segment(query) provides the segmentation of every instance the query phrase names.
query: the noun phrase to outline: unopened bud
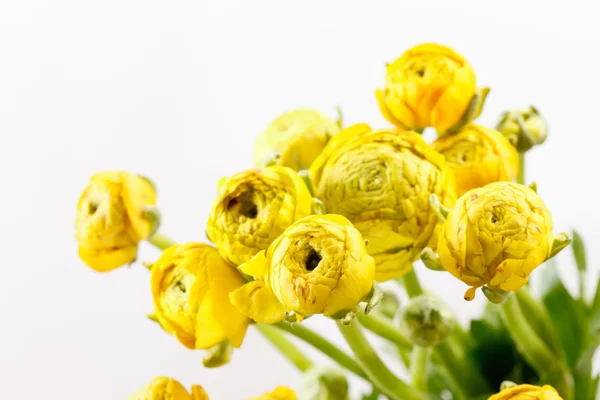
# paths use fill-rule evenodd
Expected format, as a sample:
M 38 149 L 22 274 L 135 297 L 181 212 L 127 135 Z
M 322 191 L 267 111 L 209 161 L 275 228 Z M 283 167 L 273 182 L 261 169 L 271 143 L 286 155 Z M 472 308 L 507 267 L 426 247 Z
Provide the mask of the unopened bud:
M 436 297 L 428 294 L 425 294 L 412 299 L 402 312 L 401 329 L 410 341 L 416 345 L 423 347 L 434 346 L 444 341 L 450 334 L 455 324 L 455 319 L 450 309 L 443 301 Z
M 390 319 L 394 318 L 398 311 L 400 307 L 400 301 L 397 295 L 393 291 L 383 289 L 383 297 L 379 305 L 377 310 Z
M 304 400 L 347 400 L 349 388 L 347 380 L 343 373 L 338 368 L 327 366 L 315 366 L 305 373 L 302 380 L 299 399 Z
M 538 110 L 532 106 L 527 109 L 504 112 L 495 128 L 500 132 L 521 152 L 526 152 L 534 146 L 543 143 L 547 137 L 548 127 L 546 120 L 542 117 Z

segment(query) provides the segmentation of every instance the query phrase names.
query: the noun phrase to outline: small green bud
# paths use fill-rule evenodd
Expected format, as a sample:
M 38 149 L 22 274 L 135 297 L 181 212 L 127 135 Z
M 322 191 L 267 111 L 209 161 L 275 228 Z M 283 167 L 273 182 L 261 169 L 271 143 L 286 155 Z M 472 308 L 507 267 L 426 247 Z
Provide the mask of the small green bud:
M 227 364 L 230 360 L 233 352 L 233 348 L 229 341 L 230 340 L 225 340 L 206 350 L 204 356 L 202 360 L 204 366 L 208 368 L 216 368 Z
M 377 309 L 381 313 L 390 319 L 394 318 L 398 311 L 400 307 L 400 301 L 397 295 L 393 292 L 389 290 L 383 289 L 383 297 Z
M 340 370 L 334 367 L 326 366 L 315 366 L 304 374 L 301 383 L 300 398 L 304 400 L 347 400 L 348 396 L 349 386 L 346 378 Z
M 546 139 L 548 132 L 548 126 L 546 121 L 541 115 L 537 109 L 531 106 L 528 109 L 509 111 L 502 114 L 500 120 L 495 128 L 500 132 L 516 147 L 519 152 L 526 152 L 535 145 L 542 144 Z
M 455 319 L 450 309 L 441 299 L 429 294 L 425 294 L 412 299 L 402 312 L 401 329 L 410 341 L 416 345 L 423 347 L 434 346 L 444 341 L 449 335 L 455 325 Z

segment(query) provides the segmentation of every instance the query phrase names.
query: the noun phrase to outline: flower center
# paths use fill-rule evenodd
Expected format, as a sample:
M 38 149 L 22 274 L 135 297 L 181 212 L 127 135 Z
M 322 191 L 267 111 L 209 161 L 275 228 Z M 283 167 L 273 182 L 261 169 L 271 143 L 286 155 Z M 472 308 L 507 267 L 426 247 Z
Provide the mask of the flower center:
M 229 211 L 236 212 L 245 217 L 251 219 L 255 219 L 258 214 L 258 207 L 254 203 L 252 199 L 252 192 L 247 192 L 229 201 L 228 205 L 227 207 Z
M 88 205 L 88 213 L 89 215 L 93 215 L 98 209 L 98 204 L 94 202 L 89 202 Z
M 306 260 L 305 265 L 306 270 L 311 271 L 312 271 L 317 268 L 317 267 L 322 259 L 322 256 L 313 249 L 311 249 Z

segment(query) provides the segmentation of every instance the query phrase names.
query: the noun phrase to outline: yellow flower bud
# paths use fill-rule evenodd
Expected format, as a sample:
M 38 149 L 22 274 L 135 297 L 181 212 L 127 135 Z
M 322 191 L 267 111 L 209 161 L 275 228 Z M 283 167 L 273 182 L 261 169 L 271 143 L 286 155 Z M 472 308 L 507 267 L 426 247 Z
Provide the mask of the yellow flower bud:
M 367 253 L 363 238 L 347 219 L 339 215 L 313 215 L 297 221 L 287 229 L 272 244 L 267 251 L 261 251 L 251 261 L 240 266 L 242 272 L 258 278 L 230 294 L 233 305 L 244 314 L 258 322 L 275 323 L 283 320 L 286 312 L 293 312 L 300 321 L 305 315 L 320 314 L 330 316 L 352 309 L 369 293 L 373 285 L 375 267 L 373 259 Z
M 250 399 L 252 400 L 297 400 L 297 397 L 295 393 L 292 389 L 283 386 L 279 386 L 273 392 L 266 393 L 261 396 Z
M 330 153 L 325 153 L 316 161 L 313 176 L 317 197 L 323 201 L 328 212 L 342 215 L 348 218 L 367 240 L 367 248 L 377 264 L 376 279 L 382 281 L 395 278 L 408 272 L 422 250 L 432 238 L 438 220 L 429 205 L 430 194 L 437 194 L 446 206 L 451 206 L 456 198 L 454 176 L 441 155 L 434 150 L 417 133 L 406 131 L 383 130 L 367 133 L 361 133 L 334 148 Z
M 261 168 L 273 153 L 281 154 L 279 164 L 296 170 L 308 169 L 313 161 L 321 152 L 331 137 L 338 133 L 339 129 L 337 123 L 318 111 L 307 109 L 300 109 L 285 113 L 273 121 L 258 137 L 254 149 L 254 158 L 256 167 Z
M 476 117 L 481 108 L 470 106 L 476 94 L 476 79 L 475 74 L 469 63 L 460 55 L 451 49 L 437 44 L 422 44 L 410 49 L 394 62 L 387 66 L 386 87 L 376 93 L 380 108 L 385 118 L 395 125 L 404 129 L 419 130 L 430 126 L 436 128 L 439 133 L 443 133 L 463 122 L 468 122 Z
M 531 106 L 527 109 L 508 111 L 503 113 L 496 127 L 520 152 L 526 152 L 534 146 L 543 143 L 546 139 L 548 131 L 548 126 L 546 121 L 541 115 L 537 109 Z
M 289 226 L 295 221 L 311 214 L 312 197 L 303 180 L 291 169 L 279 166 L 273 166 L 259 170 L 249 170 L 221 180 L 219 184 L 219 194 L 213 205 L 206 229 L 208 237 L 217 247 L 224 258 L 236 265 L 249 261 L 258 252 L 266 248 Z
M 526 384 L 508 387 L 498 393 L 491 396 L 488 400 L 563 400 L 559 394 L 552 386 L 546 385 L 542 386 L 543 387 Z
M 454 172 L 456 179 L 457 191 L 459 196 L 472 189 L 483 186 L 493 182 L 502 181 L 511 181 L 516 178 L 519 166 L 519 158 L 515 147 L 498 131 L 474 124 L 470 124 L 456 134 L 442 135 L 432 144 L 433 148 L 444 156 L 448 164 Z
M 175 245 L 166 250 L 152 267 L 151 287 L 158 321 L 165 331 L 174 335 L 182 344 L 191 349 L 208 349 L 226 340 L 234 347 L 240 347 L 250 321 L 233 307 L 229 300 L 229 293 L 243 285 L 245 281 L 239 272 L 222 258 L 216 249 L 209 245 L 198 243 L 189 243 L 182 245 Z
M 79 199 L 76 220 L 76 236 L 79 246 L 79 257 L 94 270 L 103 272 L 111 270 L 135 261 L 137 255 L 138 243 L 149 236 L 152 230 L 152 223 L 145 215 L 146 208 L 156 205 L 156 194 L 151 183 L 139 176 L 120 171 L 113 171 L 95 174 Z
M 201 386 L 197 385 L 192 386 L 191 394 L 177 381 L 173 379 L 164 377 L 157 377 L 152 380 L 152 382 L 129 397 L 127 400 L 210 400 Z
M 552 255 L 555 239 L 551 214 L 540 197 L 529 187 L 510 182 L 496 182 L 483 187 L 471 190 L 458 199 L 454 207 L 449 213 L 443 226 L 438 245 L 439 260 L 444 268 L 471 287 L 464 298 L 470 301 L 474 296 L 476 288 L 486 285 L 490 290 L 515 291 L 527 282 L 530 273 Z

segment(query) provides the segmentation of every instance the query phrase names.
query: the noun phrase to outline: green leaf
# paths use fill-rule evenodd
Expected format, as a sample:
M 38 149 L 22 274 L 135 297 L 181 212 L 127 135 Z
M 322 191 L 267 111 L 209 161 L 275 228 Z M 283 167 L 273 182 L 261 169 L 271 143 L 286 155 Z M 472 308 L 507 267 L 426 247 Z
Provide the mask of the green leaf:
M 591 331 L 594 332 L 600 329 L 600 277 L 599 277 L 594 298 L 590 307 L 590 317 L 589 315 L 590 321 Z
M 598 375 L 590 381 L 588 396 L 585 400 L 597 400 L 598 388 L 600 380 L 600 375 Z
M 585 321 L 585 313 L 581 303 L 577 302 L 570 294 L 558 276 L 555 262 L 548 262 L 542 268 L 541 280 L 542 286 L 542 300 L 548 312 L 562 348 L 565 354 L 569 367 L 573 371 L 586 340 Z
M 595 399 L 595 396 L 597 388 L 597 378 L 592 380 L 592 360 L 597 349 L 600 344 L 600 332 L 597 332 L 586 349 L 580 356 L 576 364 L 574 372 L 575 384 L 575 399 Z
M 587 263 L 586 254 L 585 248 L 583 240 L 579 234 L 575 230 L 572 233 L 572 243 L 571 245 L 577 267 L 580 272 L 585 272 L 587 267 Z

